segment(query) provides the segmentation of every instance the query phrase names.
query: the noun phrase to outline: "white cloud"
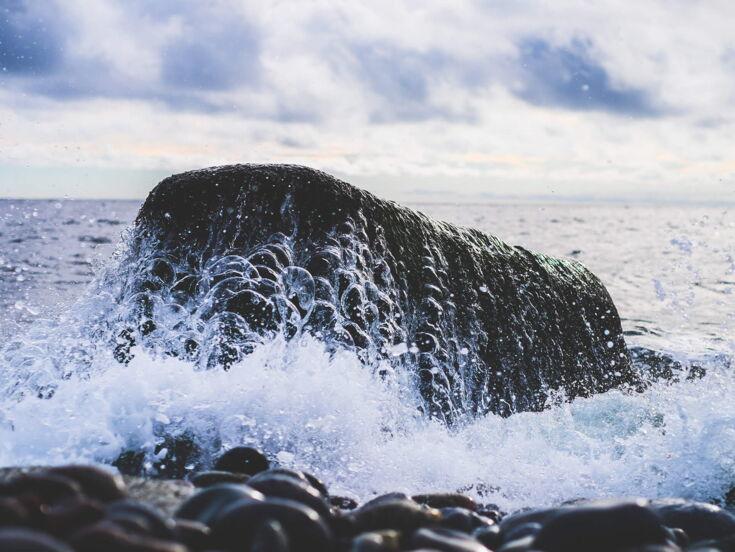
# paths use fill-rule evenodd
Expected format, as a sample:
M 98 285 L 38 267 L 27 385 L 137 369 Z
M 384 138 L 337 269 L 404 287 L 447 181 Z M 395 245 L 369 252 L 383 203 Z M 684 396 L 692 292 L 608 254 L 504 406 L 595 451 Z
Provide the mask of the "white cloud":
M 36 25 L 17 1 L 0 29 L 6 71 L 0 77 L 0 164 L 178 170 L 223 162 L 298 162 L 334 171 L 361 182 L 402 179 L 406 189 L 425 184 L 429 190 L 456 186 L 470 192 L 543 193 L 644 197 L 661 195 L 713 197 L 735 191 L 735 54 L 731 31 L 735 10 L 728 2 L 536 2 L 331 2 L 215 2 L 204 7 L 200 2 L 85 2 L 78 0 L 59 3 L 43 47 L 52 54 L 30 72 L 19 70 L 31 45 L 17 38 Z

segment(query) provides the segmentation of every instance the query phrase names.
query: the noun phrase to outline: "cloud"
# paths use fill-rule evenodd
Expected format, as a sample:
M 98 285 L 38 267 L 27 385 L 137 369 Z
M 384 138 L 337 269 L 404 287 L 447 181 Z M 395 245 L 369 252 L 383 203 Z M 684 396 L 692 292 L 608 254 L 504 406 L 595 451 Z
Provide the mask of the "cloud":
M 241 108 L 230 98 L 219 96 L 215 93 L 233 90 L 242 85 L 256 85 L 261 75 L 259 39 L 257 30 L 238 14 L 228 14 L 226 9 L 213 14 L 201 10 L 196 3 L 180 3 L 186 10 L 177 12 L 175 4 L 160 3 L 150 14 L 141 12 L 144 6 L 131 4 L 133 8 L 118 14 L 118 26 L 110 31 L 119 35 L 122 43 L 138 43 L 140 51 L 152 51 L 157 70 L 142 77 L 137 74 L 137 60 L 125 52 L 95 50 L 94 35 L 87 37 L 90 31 L 78 18 L 64 16 L 62 4 L 14 1 L 0 13 L 0 68 L 9 79 L 5 82 L 32 95 L 50 98 L 58 101 L 109 98 L 157 103 L 177 111 L 199 111 L 207 113 L 237 110 Z M 139 23 L 144 29 L 136 29 Z
M 532 105 L 572 111 L 600 111 L 615 115 L 642 117 L 660 116 L 666 113 L 650 91 L 623 82 L 592 55 L 598 51 L 588 39 L 569 38 L 558 46 L 539 38 L 516 39 L 519 29 L 495 27 L 496 41 L 468 35 L 466 44 L 445 39 L 428 29 L 423 35 L 410 28 L 411 10 L 401 12 L 409 24 L 406 34 L 380 32 L 378 27 L 367 33 L 356 32 L 366 14 L 346 7 L 321 19 L 319 9 L 297 8 L 293 20 L 268 17 L 268 11 L 253 9 L 249 15 L 235 3 L 222 0 L 206 5 L 191 1 L 118 4 L 92 15 L 110 25 L 110 31 L 122 46 L 97 50 L 94 43 L 104 40 L 91 17 L 84 23 L 79 16 L 85 5 L 78 4 L 73 16 L 63 17 L 64 4 L 12 1 L 0 26 L 2 58 L 11 76 L 23 76 L 12 84 L 28 92 L 62 101 L 89 98 L 113 98 L 157 103 L 175 111 L 236 112 L 251 118 L 265 118 L 284 123 L 318 123 L 348 100 L 325 96 L 338 87 L 363 102 L 359 107 L 368 123 L 418 123 L 430 121 L 480 124 L 480 105 L 485 102 L 490 84 Z M 314 83 L 302 83 L 316 101 L 299 101 L 291 88 L 294 80 L 280 77 L 306 63 L 325 70 L 327 79 L 337 84 L 329 90 Z M 136 72 L 137 56 L 145 57 L 148 72 Z M 517 44 L 517 51 L 497 49 L 495 44 Z M 289 51 L 289 41 L 300 45 L 300 52 Z M 278 27 L 291 25 L 286 33 Z M 538 25 L 531 18 L 527 26 Z
M 614 84 L 606 69 L 591 56 L 591 41 L 576 39 L 567 46 L 556 47 L 541 39 L 536 38 L 523 40 L 519 47 L 520 53 L 518 61 L 521 84 L 512 92 L 520 98 L 534 105 L 583 111 L 594 110 L 639 117 L 660 116 L 664 112 L 660 107 L 656 106 L 647 92 L 641 89 Z
M 445 53 L 435 49 L 424 52 L 416 49 L 403 48 L 385 41 L 381 42 L 350 44 L 345 57 L 340 62 L 349 64 L 348 70 L 380 101 L 371 109 L 370 120 L 379 123 L 398 121 L 423 121 L 433 119 L 440 119 L 452 121 L 468 121 L 472 119 L 472 114 L 437 102 L 433 92 L 435 88 L 448 81 L 455 85 L 455 68 L 457 64 Z
M 59 28 L 54 26 L 53 20 L 58 14 L 51 3 L 42 1 L 27 4 L 21 0 L 10 0 L 0 7 L 0 71 L 11 74 L 24 75 L 40 75 L 55 71 L 60 66 L 64 41 Z
M 162 59 L 162 82 L 168 86 L 186 89 L 207 90 L 229 90 L 241 84 L 254 83 L 258 81 L 261 69 L 259 58 L 260 48 L 256 30 L 244 21 L 230 20 L 225 19 L 212 21 L 203 24 L 200 20 L 185 28 L 181 34 L 164 47 L 161 53 Z
M 671 5 L 665 0 L 628 4 L 603 0 L 593 6 L 583 0 L 464 2 L 374 0 L 370 2 L 239 0 L 127 0 L 0 0 L 0 72 L 0 157 L 0 163 L 76 163 L 177 169 L 236 161 L 287 161 L 311 164 L 346 175 L 398 175 L 418 175 L 440 181 L 446 174 L 460 181 L 468 174 L 492 187 L 499 182 L 571 183 L 626 183 L 633 190 L 639 183 L 704 181 L 708 178 L 732 179 L 735 132 L 735 45 L 725 12 L 729 0 Z

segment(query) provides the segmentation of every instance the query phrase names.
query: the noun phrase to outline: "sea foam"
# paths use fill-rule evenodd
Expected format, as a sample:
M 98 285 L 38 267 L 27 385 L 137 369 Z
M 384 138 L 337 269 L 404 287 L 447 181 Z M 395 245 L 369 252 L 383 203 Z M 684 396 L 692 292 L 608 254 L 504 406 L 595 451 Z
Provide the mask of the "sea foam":
M 154 460 L 154 449 L 166 436 L 188 434 L 212 454 L 241 443 L 261 448 L 279 464 L 309 471 L 326 480 L 333 492 L 365 499 L 382 492 L 464 491 L 484 502 L 493 502 L 506 509 L 552 504 L 581 497 L 630 496 L 677 496 L 702 500 L 721 497 L 735 479 L 735 406 L 728 390 L 735 385 L 733 373 L 713 365 L 702 380 L 655 384 L 644 393 L 628 394 L 616 391 L 570 402 L 559 401 L 541 413 L 520 413 L 507 418 L 490 415 L 450 427 L 418 414 L 419 398 L 403 374 L 365 367 L 352 351 L 327 352 L 320 341 L 307 336 L 288 342 L 278 339 L 263 345 L 228 370 L 195 371 L 190 363 L 173 358 L 152 358 L 141 350 L 127 366 L 99 358 L 92 373 L 59 380 L 52 397 L 3 398 L 0 425 L 0 465 L 54 464 L 77 461 L 111 463 L 124 449 L 142 449 Z

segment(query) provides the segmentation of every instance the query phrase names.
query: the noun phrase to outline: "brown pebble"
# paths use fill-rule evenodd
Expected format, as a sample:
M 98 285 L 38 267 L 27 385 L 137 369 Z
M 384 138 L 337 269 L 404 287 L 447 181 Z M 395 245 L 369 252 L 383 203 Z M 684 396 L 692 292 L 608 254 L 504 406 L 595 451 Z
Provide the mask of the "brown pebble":
M 455 507 L 462 508 L 473 511 L 477 511 L 477 503 L 470 497 L 457 493 L 436 493 L 434 494 L 423 494 L 415 495 L 411 498 L 418 503 L 426 505 L 433 508 L 440 508 Z

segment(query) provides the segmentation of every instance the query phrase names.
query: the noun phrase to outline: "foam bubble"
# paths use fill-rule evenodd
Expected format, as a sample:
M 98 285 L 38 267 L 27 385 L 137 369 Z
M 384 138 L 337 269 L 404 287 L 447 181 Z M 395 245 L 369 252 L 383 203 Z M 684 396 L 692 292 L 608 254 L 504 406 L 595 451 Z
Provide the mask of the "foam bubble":
M 523 413 L 506 418 L 490 415 L 452 429 L 418 414 L 419 399 L 400 373 L 364 367 L 353 351 L 326 352 L 323 344 L 308 336 L 292 341 L 278 339 L 264 344 L 228 370 L 194 371 L 192 364 L 175 358 L 154 358 L 140 350 L 126 367 L 114 361 L 109 353 L 106 364 L 99 357 L 94 373 L 61 380 L 49 400 L 27 395 L 19 401 L 3 398 L 0 421 L 0 465 L 54 464 L 73 461 L 111 462 L 124 450 L 135 448 L 152 452 L 166 435 L 190 434 L 213 453 L 241 443 L 259 447 L 286 466 L 309 470 L 325 480 L 333 492 L 363 499 L 387 491 L 423 492 L 464 490 L 484 502 L 495 502 L 505 509 L 552 504 L 573 498 L 641 495 L 650 497 L 675 496 L 703 499 L 721 496 L 735 480 L 735 405 L 728 393 L 735 383 L 733 373 L 712 368 L 702 380 L 653 385 L 646 393 L 629 395 L 617 391 L 556 405 L 541 413 Z

